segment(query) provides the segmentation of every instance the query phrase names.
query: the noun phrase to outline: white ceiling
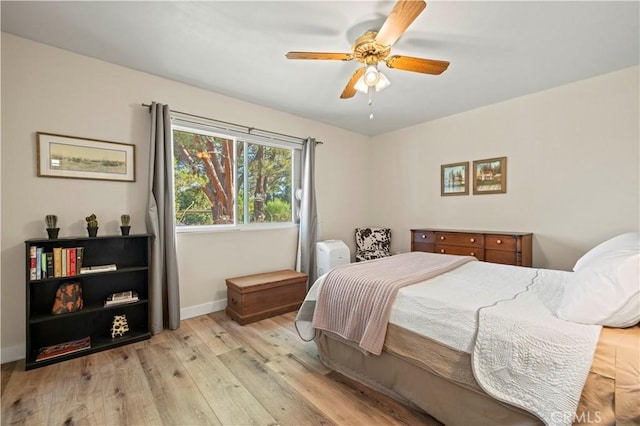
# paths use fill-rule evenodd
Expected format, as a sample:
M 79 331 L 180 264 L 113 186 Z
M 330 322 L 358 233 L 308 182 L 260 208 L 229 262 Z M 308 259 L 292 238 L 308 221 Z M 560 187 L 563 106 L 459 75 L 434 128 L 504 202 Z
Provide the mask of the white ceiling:
M 339 96 L 351 75 L 359 65 L 355 62 L 286 60 L 285 53 L 290 50 L 307 51 L 351 52 L 352 43 L 368 29 L 378 29 L 393 7 L 394 1 L 327 1 L 89 2 L 23 2 L 1 1 L 2 31 L 265 106 L 368 135 L 375 135 L 638 64 L 640 53 L 640 2 L 587 1 L 489 2 L 431 1 L 392 49 L 392 53 L 450 61 L 449 69 L 438 77 L 381 67 L 393 84 L 373 97 L 374 120 L 370 121 L 366 95 L 358 94 L 353 99 L 341 100 Z

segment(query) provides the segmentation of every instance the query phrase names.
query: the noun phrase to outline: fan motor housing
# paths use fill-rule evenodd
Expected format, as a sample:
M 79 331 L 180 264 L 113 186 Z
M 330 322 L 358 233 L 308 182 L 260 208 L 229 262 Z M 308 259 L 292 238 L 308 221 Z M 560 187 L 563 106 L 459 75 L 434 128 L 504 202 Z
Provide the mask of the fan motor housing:
M 378 63 L 376 62 L 383 61 L 389 54 L 392 46 L 383 46 L 376 43 L 375 39 L 377 35 L 377 31 L 368 31 L 362 36 L 358 38 L 354 44 L 353 50 L 354 58 L 359 62 L 367 64 Z

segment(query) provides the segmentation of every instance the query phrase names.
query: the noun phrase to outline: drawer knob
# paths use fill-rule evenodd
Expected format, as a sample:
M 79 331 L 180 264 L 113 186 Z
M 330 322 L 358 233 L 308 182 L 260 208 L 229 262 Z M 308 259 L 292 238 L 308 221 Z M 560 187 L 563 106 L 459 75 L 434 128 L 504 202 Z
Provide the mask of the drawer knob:
M 422 234 L 421 238 L 424 239 L 426 239 L 426 235 L 424 234 Z
M 475 238 L 470 238 L 470 242 L 473 243 L 475 242 Z
M 440 236 L 440 240 L 445 240 L 445 236 Z
M 238 303 L 237 300 L 236 300 L 232 298 L 231 301 L 233 305 L 234 303 L 234 305 Z
M 471 252 L 470 254 L 471 256 L 475 256 L 475 252 Z
M 498 244 L 502 244 L 502 240 L 499 239 L 495 242 Z
M 445 253 L 445 249 L 441 249 L 440 252 L 441 253 Z

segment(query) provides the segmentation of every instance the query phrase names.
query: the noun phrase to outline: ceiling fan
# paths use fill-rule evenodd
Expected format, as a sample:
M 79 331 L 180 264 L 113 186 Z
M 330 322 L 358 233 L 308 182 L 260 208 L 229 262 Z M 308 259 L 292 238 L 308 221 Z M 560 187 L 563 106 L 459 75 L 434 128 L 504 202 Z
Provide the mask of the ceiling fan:
M 365 65 L 355 71 L 341 94 L 340 98 L 345 99 L 353 97 L 357 92 L 368 93 L 372 90 L 380 91 L 389 86 L 390 82 L 378 69 L 378 63 L 383 62 L 390 68 L 435 75 L 439 75 L 448 68 L 450 62 L 397 55 L 389 56 L 391 47 L 426 7 L 426 2 L 422 0 L 398 0 L 390 14 L 378 32 L 372 30 L 367 32 L 355 41 L 352 53 L 301 52 L 295 51 L 288 52 L 285 56 L 289 59 L 334 60 L 350 61 L 354 59 Z

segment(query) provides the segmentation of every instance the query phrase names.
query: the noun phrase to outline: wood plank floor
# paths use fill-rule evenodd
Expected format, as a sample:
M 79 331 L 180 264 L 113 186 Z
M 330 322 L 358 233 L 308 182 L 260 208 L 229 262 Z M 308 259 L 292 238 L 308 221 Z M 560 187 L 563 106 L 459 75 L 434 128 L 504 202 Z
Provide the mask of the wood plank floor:
M 179 330 L 163 332 L 149 340 L 29 371 L 24 371 L 24 361 L 2 364 L 1 399 L 1 424 L 48 425 L 284 425 L 440 425 L 436 420 L 327 369 L 320 361 L 314 342 L 303 342 L 294 330 L 295 312 L 243 326 L 231 321 L 222 311 L 182 321 Z

